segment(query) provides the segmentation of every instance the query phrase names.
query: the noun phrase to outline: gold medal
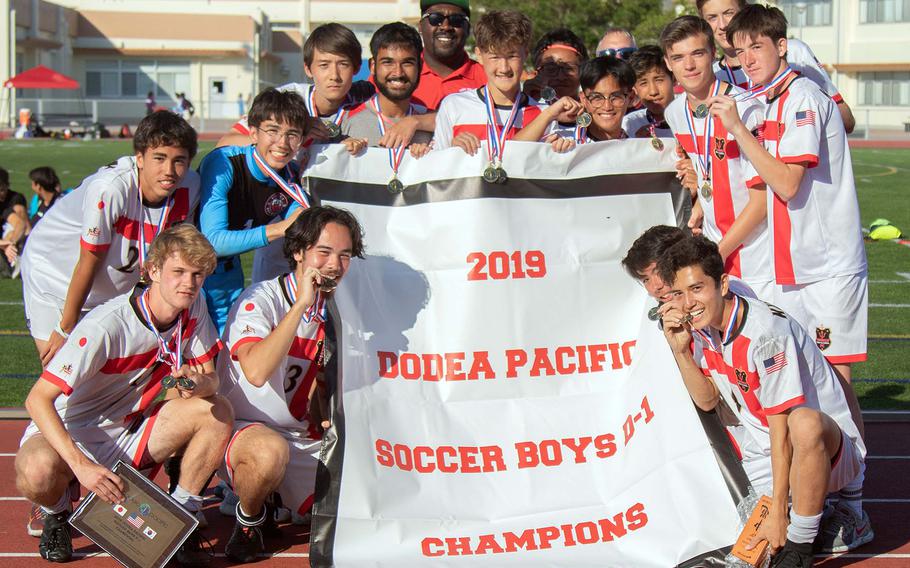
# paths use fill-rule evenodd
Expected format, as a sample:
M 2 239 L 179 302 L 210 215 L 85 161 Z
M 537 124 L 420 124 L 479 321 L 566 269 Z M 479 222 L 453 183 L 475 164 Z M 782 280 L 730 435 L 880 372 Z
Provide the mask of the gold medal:
M 708 117 L 709 109 L 706 104 L 699 104 L 696 108 L 694 112 L 695 117 L 701 119 Z
M 701 193 L 704 199 L 711 201 L 713 194 L 713 190 L 710 182 L 706 181 L 701 185 Z
M 506 172 L 501 166 L 496 168 L 497 172 L 497 178 L 496 183 L 500 184 L 504 184 L 508 181 L 508 177 Z
M 591 125 L 592 121 L 592 117 L 590 113 L 586 112 L 583 112 L 576 117 L 576 125 L 583 127 L 587 127 Z
M 191 379 L 181 377 L 181 378 L 177 379 L 177 385 L 181 388 L 185 390 L 194 390 L 196 387 L 196 383 Z
M 172 375 L 167 375 L 161 380 L 161 384 L 164 389 L 169 389 L 174 387 L 177 385 L 177 381 Z
M 387 184 L 388 191 L 393 194 L 400 193 L 404 191 L 404 185 L 397 177 L 393 177 Z
M 321 276 L 321 283 L 318 287 L 320 291 L 325 292 L 333 292 L 337 287 L 337 282 L 335 279 L 325 276 Z
M 484 169 L 482 176 L 485 181 L 489 183 L 499 183 L 499 168 L 491 164 Z
M 648 315 L 649 320 L 653 321 L 657 321 L 660 317 L 659 310 L 659 306 L 654 306 L 649 310 Z
M 323 123 L 326 127 L 329 133 L 331 138 L 337 138 L 341 133 L 341 127 L 333 121 L 329 120 L 323 120 Z
M 664 149 L 664 144 L 660 139 L 655 136 L 651 138 L 651 145 L 655 150 L 659 151 L 663 151 Z

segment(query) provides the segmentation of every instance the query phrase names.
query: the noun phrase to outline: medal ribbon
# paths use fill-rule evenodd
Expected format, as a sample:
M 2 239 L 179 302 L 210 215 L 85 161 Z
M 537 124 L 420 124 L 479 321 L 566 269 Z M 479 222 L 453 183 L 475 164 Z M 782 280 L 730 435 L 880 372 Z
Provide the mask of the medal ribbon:
M 388 148 L 389 162 L 393 172 L 393 176 L 397 178 L 398 171 L 407 147 L 402 145 L 396 148 Z M 385 123 L 387 119 L 382 114 L 377 94 L 373 96 L 370 102 L 377 116 L 379 129 L 381 138 L 385 133 Z M 410 116 L 413 111 L 413 107 L 410 103 L 406 116 Z
M 577 144 L 585 144 L 587 140 L 587 127 L 582 126 L 576 124 L 574 135 L 575 140 Z
M 710 154 L 710 139 L 713 132 L 713 127 L 714 123 L 713 118 L 709 113 L 705 120 L 705 127 L 703 133 L 704 151 L 704 157 L 698 150 L 697 136 L 695 131 L 694 120 L 691 112 L 687 109 L 686 115 L 687 126 L 693 141 L 697 163 L 702 169 L 702 177 L 704 181 L 710 181 L 710 173 L 712 162 Z M 720 89 L 721 81 L 716 79 L 714 85 L 711 90 L 711 97 L 716 96 Z
M 764 85 L 755 86 L 744 92 L 733 96 L 734 100 L 741 101 L 748 101 L 763 95 L 773 90 L 785 82 L 793 72 L 789 64 L 785 69 L 768 83 Z
M 320 118 L 318 111 L 315 104 L 315 85 L 310 88 L 309 96 L 304 99 L 308 111 L 311 116 L 318 119 Z M 335 116 L 331 121 L 340 126 L 346 112 L 345 107 L 346 102 L 339 106 Z
M 498 130 L 499 126 L 498 115 L 487 85 L 483 86 L 487 120 L 487 143 L 488 155 L 491 163 L 497 165 L 501 163 L 507 137 L 517 117 L 519 109 L 521 108 L 522 94 L 518 94 L 506 122 L 502 125 L 502 129 Z
M 304 209 L 310 208 L 310 200 L 306 193 L 299 184 L 287 181 L 281 176 L 264 160 L 254 146 L 253 151 L 254 161 L 266 175 L 273 180 L 276 184 L 280 188 Z M 291 176 L 291 171 L 289 166 L 284 167 L 289 179 Z
M 734 293 L 733 305 L 730 318 L 725 328 L 721 338 L 721 346 L 714 341 L 713 331 L 709 327 L 707 332 L 700 330 L 692 330 L 697 334 L 710 345 L 713 350 L 719 353 L 722 352 L 722 345 L 726 344 L 730 339 L 736 326 L 737 316 L 741 302 L 740 297 Z
M 139 297 L 137 302 L 140 311 L 146 324 L 155 335 L 159 345 L 159 349 L 156 359 L 170 365 L 174 371 L 179 370 L 183 363 L 182 345 L 183 341 L 183 321 L 186 311 L 182 312 L 178 317 L 177 328 L 172 339 L 176 347 L 172 350 L 157 329 L 153 322 L 152 316 L 148 304 L 149 290 L 145 290 Z
M 316 322 L 325 322 L 327 318 L 327 308 L 325 304 L 325 299 L 320 291 L 317 288 L 315 299 L 312 305 L 307 308 L 303 314 L 302 318 L 305 323 L 311 323 L 315 317 Z M 295 273 L 289 273 L 285 275 L 284 286 L 286 292 L 292 304 L 296 303 L 297 297 L 297 281 Z
M 140 269 L 144 266 L 147 253 L 147 248 L 145 236 L 145 220 L 147 212 L 147 208 L 143 205 L 142 195 L 139 178 L 138 169 L 137 167 L 136 178 L 137 193 L 139 209 L 138 248 L 139 267 Z M 166 227 L 167 221 L 174 204 L 174 197 L 170 194 L 162 210 L 161 215 L 153 236 L 152 241 Z

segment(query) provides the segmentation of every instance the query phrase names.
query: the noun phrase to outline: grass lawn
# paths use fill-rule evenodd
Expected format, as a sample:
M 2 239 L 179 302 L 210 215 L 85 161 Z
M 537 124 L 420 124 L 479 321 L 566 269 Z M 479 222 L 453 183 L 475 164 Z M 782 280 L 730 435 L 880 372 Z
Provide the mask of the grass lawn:
M 854 382 L 862 407 L 868 409 L 910 409 L 910 362 L 906 356 L 910 341 L 910 247 L 888 242 L 867 242 L 870 276 L 869 361 L 854 367 Z M 27 172 L 36 166 L 51 165 L 56 169 L 65 187 L 74 187 L 87 175 L 120 156 L 131 153 L 131 143 L 122 141 L 8 141 L 0 141 L 0 165 L 10 171 L 13 189 L 30 195 Z M 863 224 L 867 226 L 876 218 L 885 217 L 910 235 L 910 195 L 903 177 L 910 175 L 910 150 L 892 149 L 854 149 L 853 158 Z M 34 345 L 25 328 L 20 281 L 0 280 L 0 406 L 19 406 L 41 370 Z M 200 153 L 194 164 L 212 147 L 213 142 L 200 143 Z M 249 261 L 247 257 L 245 271 L 249 275 Z

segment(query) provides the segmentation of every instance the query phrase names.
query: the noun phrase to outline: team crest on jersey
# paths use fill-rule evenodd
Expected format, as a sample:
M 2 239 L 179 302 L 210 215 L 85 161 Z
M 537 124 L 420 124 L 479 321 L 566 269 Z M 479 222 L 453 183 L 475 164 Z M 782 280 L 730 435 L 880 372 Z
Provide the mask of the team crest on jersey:
M 86 234 L 90 237 L 100 237 L 101 233 L 101 231 L 99 227 L 94 227 L 87 229 Z
M 270 218 L 280 214 L 288 207 L 289 203 L 287 196 L 283 193 L 277 192 L 271 195 L 267 200 L 264 207 L 265 212 Z
M 737 384 L 741 391 L 745 393 L 749 391 L 750 387 L 747 381 L 747 374 L 744 370 L 738 369 L 734 369 L 735 374 L 736 378 Z
M 715 157 L 719 160 L 723 160 L 726 156 L 725 149 L 726 139 L 717 137 L 714 137 L 714 153 Z
M 66 364 L 61 367 L 61 372 L 66 375 L 70 375 L 72 372 L 73 367 L 72 364 Z
M 830 328 L 820 326 L 816 328 L 816 343 L 819 349 L 823 351 L 829 348 L 831 344 L 831 340 L 830 336 L 831 332 Z

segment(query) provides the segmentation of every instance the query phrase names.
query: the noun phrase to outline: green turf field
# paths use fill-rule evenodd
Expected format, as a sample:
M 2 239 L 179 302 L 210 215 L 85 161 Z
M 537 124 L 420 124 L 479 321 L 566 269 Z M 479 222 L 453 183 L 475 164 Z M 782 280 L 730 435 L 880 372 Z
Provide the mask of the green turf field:
M 910 247 L 890 242 L 867 242 L 870 271 L 869 361 L 854 368 L 856 390 L 865 409 L 910 409 L 910 362 L 906 356 L 910 341 Z M 10 170 L 13 189 L 30 195 L 27 173 L 33 167 L 48 165 L 55 167 L 65 187 L 72 187 L 103 164 L 131 151 L 130 141 L 11 141 L 0 141 L 0 165 Z M 863 223 L 867 226 L 874 219 L 884 216 L 910 235 L 910 194 L 904 176 L 910 176 L 910 150 L 855 149 L 853 156 Z M 0 280 L 0 406 L 20 406 L 40 369 L 34 345 L 25 328 L 20 281 Z M 194 165 L 213 144 L 203 143 Z

